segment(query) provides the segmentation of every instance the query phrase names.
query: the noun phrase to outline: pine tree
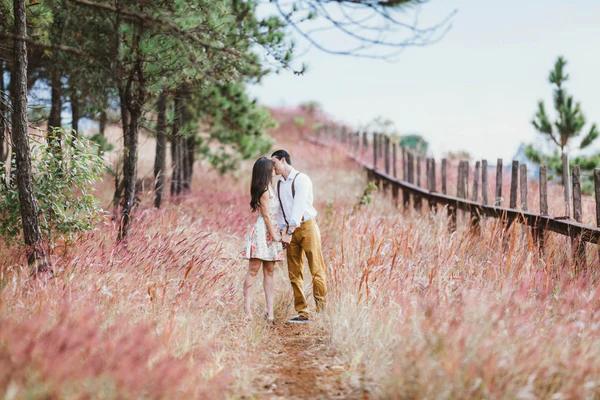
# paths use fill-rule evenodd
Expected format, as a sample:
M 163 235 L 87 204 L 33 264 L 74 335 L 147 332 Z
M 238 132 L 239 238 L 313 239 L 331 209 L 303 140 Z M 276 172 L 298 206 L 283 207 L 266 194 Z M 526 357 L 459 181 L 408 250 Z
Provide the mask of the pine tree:
M 547 136 L 550 140 L 560 148 L 561 154 L 566 154 L 565 148 L 569 145 L 573 138 L 577 137 L 581 134 L 586 123 L 586 120 L 581 110 L 580 103 L 575 103 L 572 96 L 568 94 L 563 84 L 569 79 L 569 75 L 564 71 L 567 62 L 561 55 L 557 60 L 554 67 L 549 76 L 549 82 L 555 86 L 553 95 L 554 101 L 554 105 L 557 115 L 557 119 L 552 123 L 546 112 L 544 102 L 540 100 L 538 103 L 538 110 L 532 122 L 533 126 L 542 134 Z M 579 144 L 579 149 L 583 149 L 589 146 L 598 136 L 597 125 L 593 123 L 589 131 Z
M 569 148 L 573 149 L 572 143 L 573 139 L 581 135 L 586 124 L 586 120 L 581 110 L 581 105 L 573 100 L 573 96 L 569 95 L 564 86 L 569 77 L 565 72 L 566 61 L 563 56 L 559 56 L 549 76 L 549 82 L 555 86 L 553 94 L 554 108 L 558 118 L 553 122 L 549 119 L 543 100 L 538 102 L 538 109 L 532 123 L 535 128 L 539 132 L 558 148 L 551 154 L 546 154 L 531 144 L 527 145 L 525 151 L 526 155 L 531 161 L 548 166 L 549 170 L 560 176 L 563 184 L 563 156 L 567 154 Z M 600 158 L 598 154 L 588 157 L 580 156 L 569 161 L 569 166 L 579 165 L 582 170 L 590 171 L 597 167 Z M 578 150 L 586 149 L 598 136 L 598 130 L 596 124 L 592 124 L 588 132 L 579 143 Z M 584 191 L 589 192 L 591 185 L 590 179 L 584 178 L 583 187 Z
M 27 247 L 28 261 L 36 273 L 48 271 L 48 267 L 38 217 L 38 208 L 37 201 L 33 187 L 33 180 L 29 142 L 27 108 L 27 45 L 25 40 L 27 36 L 27 24 L 25 0 L 13 0 L 14 16 L 14 67 L 13 71 L 14 81 L 12 85 L 13 89 L 13 116 L 12 139 L 14 146 L 18 190 L 19 194 L 20 212 L 23 225 L 24 240 Z

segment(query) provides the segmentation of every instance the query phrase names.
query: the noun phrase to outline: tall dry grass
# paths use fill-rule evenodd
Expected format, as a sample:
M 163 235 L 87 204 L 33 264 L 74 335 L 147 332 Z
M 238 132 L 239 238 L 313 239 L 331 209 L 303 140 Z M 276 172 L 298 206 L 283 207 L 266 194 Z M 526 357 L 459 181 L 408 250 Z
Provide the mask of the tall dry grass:
M 168 203 L 160 210 L 151 209 L 151 197 L 145 196 L 136 212 L 131 234 L 125 242 L 116 244 L 117 224 L 107 218 L 69 247 L 56 251 L 52 257 L 57 276 L 45 284 L 30 278 L 21 252 L 17 249 L 0 249 L 0 392 L 11 398 L 222 398 L 239 394 L 251 388 L 257 357 L 271 333 L 259 319 L 253 324 L 244 323 L 241 317 L 241 284 L 247 265 L 240 257 L 244 235 L 257 216 L 250 214 L 244 179 L 220 176 L 210 171 L 199 171 L 194 186 L 196 190 L 190 196 Z M 282 305 L 290 304 L 283 284 L 279 283 L 277 314 L 282 318 Z M 263 308 L 259 294 L 263 286 L 257 282 L 256 312 Z M 110 191 L 112 182 L 108 180 L 99 185 L 99 192 Z M 282 281 L 282 271 L 279 267 L 278 282 Z
M 358 210 L 353 209 L 368 181 L 342 151 L 314 146 L 297 136 L 279 134 L 277 147 L 289 149 L 296 167 L 312 176 L 328 273 L 329 295 L 327 312 L 315 318 L 315 332 L 324 332 L 359 393 L 368 393 L 374 398 L 598 398 L 599 394 L 598 330 L 600 326 L 595 270 L 580 279 L 570 274 L 569 247 L 565 238 L 549 234 L 546 254 L 539 258 L 531 239 L 518 225 L 506 232 L 492 220 L 486 220 L 479 237 L 466 231 L 466 216 L 461 217 L 458 232 L 448 235 L 444 209 L 435 213 L 396 210 L 389 197 L 377 192 L 373 203 Z M 248 211 L 251 160 L 236 172 L 222 177 L 206 170 L 197 170 L 193 194 L 154 210 L 147 194 L 136 212 L 131 235 L 125 243 L 116 244 L 116 225 L 107 218 L 68 248 L 62 248 L 52 256 L 58 275 L 44 286 L 29 278 L 19 249 L 0 249 L 0 391 L 6 398 L 236 398 L 261 394 L 253 383 L 274 334 L 258 318 L 251 324 L 241 322 L 241 284 L 247 265 L 239 256 L 245 233 L 257 217 Z M 280 322 L 294 313 L 284 264 L 276 266 L 276 319 Z M 257 278 L 255 313 L 263 309 L 262 286 Z M 111 180 L 99 184 L 99 194 L 112 192 Z M 596 250 L 588 246 L 590 261 L 595 260 Z M 561 196 L 552 196 L 556 208 Z
M 390 198 L 379 192 L 373 205 L 355 213 L 350 204 L 340 204 L 333 209 L 328 224 L 323 226 L 330 269 L 330 304 L 324 324 L 331 332 L 331 343 L 338 348 L 341 361 L 347 364 L 357 386 L 379 398 L 411 398 L 462 399 L 466 398 L 525 399 L 599 398 L 600 394 L 600 339 L 600 294 L 597 290 L 597 248 L 588 245 L 589 273 L 584 276 L 574 276 L 571 268 L 569 240 L 564 237 L 549 233 L 545 254 L 539 256 L 530 233 L 521 226 L 513 226 L 508 232 L 496 220 L 486 220 L 481 235 L 474 235 L 466 229 L 469 216 L 464 216 L 458 232 L 450 235 L 447 230 L 446 211 L 440 208 L 437 213 L 396 210 Z M 562 205 L 560 196 L 551 196 L 552 207 L 559 210 Z

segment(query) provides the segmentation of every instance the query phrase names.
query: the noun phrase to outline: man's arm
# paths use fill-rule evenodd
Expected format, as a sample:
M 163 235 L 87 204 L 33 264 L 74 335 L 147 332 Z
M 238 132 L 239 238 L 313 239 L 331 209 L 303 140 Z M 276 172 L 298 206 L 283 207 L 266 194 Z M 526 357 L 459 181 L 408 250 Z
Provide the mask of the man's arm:
M 300 224 L 303 216 L 305 212 L 309 194 L 310 188 L 312 187 L 312 183 L 309 177 L 305 174 L 302 174 L 296 178 L 295 185 L 295 195 L 293 203 L 292 213 L 289 219 L 290 227 L 298 227 Z

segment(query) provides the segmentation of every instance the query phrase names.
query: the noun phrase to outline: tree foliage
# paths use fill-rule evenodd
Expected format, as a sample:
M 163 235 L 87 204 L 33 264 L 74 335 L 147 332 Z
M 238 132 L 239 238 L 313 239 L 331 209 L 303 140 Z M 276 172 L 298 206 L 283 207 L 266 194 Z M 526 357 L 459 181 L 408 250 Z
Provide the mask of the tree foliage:
M 259 0 L 192 0 L 186 1 L 124 0 L 32 0 L 27 2 L 28 32 L 24 38 L 15 36 L 12 29 L 16 17 L 11 1 L 0 1 L 0 59 L 7 60 L 6 67 L 12 84 L 14 68 L 13 42 L 27 43 L 27 86 L 30 90 L 40 82 L 51 91 L 48 110 L 38 110 L 42 125 L 47 115 L 47 139 L 55 152 L 55 165 L 47 167 L 66 168 L 64 176 L 69 176 L 68 164 L 75 158 L 71 137 L 58 128 L 64 125 L 63 112 L 69 110 L 74 134 L 78 135 L 79 120 L 86 117 L 99 119 L 101 129 L 92 139 L 101 145 L 100 153 L 110 148 L 104 134 L 108 111 L 116 108 L 123 133 L 123 153 L 117 163 L 123 167 L 115 170 L 115 205 L 122 206 L 119 239 L 126 237 L 134 205 L 137 174 L 138 134 L 156 126 L 155 121 L 161 120 L 161 144 L 155 177 L 167 175 L 164 146 L 170 141 L 172 164 L 172 194 L 179 195 L 182 187 L 189 190 L 196 155 L 206 159 L 222 172 L 235 168 L 238 160 L 267 152 L 273 143 L 265 131 L 274 124 L 267 110 L 262 108 L 248 94 L 246 85 L 260 81 L 270 71 L 291 68 L 296 45 L 289 39 L 289 29 L 296 30 L 312 44 L 327 51 L 313 36 L 313 32 L 300 27 L 304 21 L 320 20 L 363 45 L 356 51 L 342 50 L 338 54 L 369 55 L 367 50 L 380 47 L 396 51 L 412 45 L 423 45 L 448 28 L 448 20 L 422 31 L 415 24 L 405 24 L 396 18 L 411 6 L 419 5 L 420 0 L 368 1 L 340 1 L 338 5 L 344 16 L 335 16 L 330 11 L 333 4 L 320 0 L 298 0 L 289 5 L 277 1 L 273 3 L 278 11 L 270 14 L 258 11 Z M 413 37 L 398 40 L 384 40 L 381 35 L 392 26 L 406 29 Z M 344 12 L 353 7 L 372 14 L 376 19 L 369 21 Z M 161 103 L 160 117 L 155 106 L 160 95 Z M 376 57 L 388 58 L 389 54 L 369 54 Z M 89 171 L 77 169 L 85 178 Z M 74 216 L 83 210 L 74 208 Z M 380 24 L 376 30 L 371 23 Z M 63 200 L 73 206 L 71 200 Z
M 37 136 L 32 146 L 32 169 L 34 181 L 35 194 L 38 201 L 38 207 L 40 226 L 44 241 L 52 243 L 59 239 L 72 239 L 77 233 L 92 229 L 96 218 L 102 214 L 98 201 L 93 193 L 93 185 L 100 177 L 104 167 L 104 162 L 97 154 L 97 150 L 90 140 L 75 137 L 72 133 L 62 131 L 54 133 L 63 137 L 64 145 L 61 157 L 57 157 L 51 144 Z M 22 228 L 20 210 L 19 196 L 16 184 L 12 183 L 4 187 L 0 200 L 0 233 L 9 244 L 20 240 Z M 17 164 L 12 161 L 12 174 L 16 173 Z M 0 176 L 0 180 L 4 181 L 6 176 Z
M 549 82 L 555 86 L 553 93 L 554 109 L 557 117 L 553 123 L 548 115 L 543 101 L 538 101 L 538 109 L 532 122 L 533 126 L 558 149 L 554 152 L 548 153 L 530 144 L 525 148 L 525 155 L 532 161 L 539 164 L 548 166 L 552 178 L 554 176 L 562 177 L 563 170 L 562 155 L 567 153 L 568 148 L 573 148 L 572 144 L 573 140 L 581 135 L 586 124 L 586 119 L 581 109 L 580 103 L 576 103 L 563 86 L 570 76 L 564 71 L 567 63 L 564 57 L 558 56 L 555 65 L 549 76 Z M 600 153 L 590 156 L 578 155 L 569 159 L 570 166 L 579 165 L 583 172 L 582 189 L 586 192 L 590 192 L 592 187 L 591 171 L 599 165 L 600 159 Z M 588 147 L 598 136 L 598 130 L 596 124 L 592 124 L 588 132 L 579 143 L 575 150 L 582 150 Z
M 538 109 L 532 123 L 536 130 L 546 137 L 553 143 L 560 148 L 561 153 L 565 154 L 565 148 L 570 145 L 573 139 L 580 136 L 586 123 L 586 120 L 581 109 L 580 103 L 574 101 L 573 96 L 569 95 L 564 86 L 565 82 L 569 80 L 569 75 L 565 71 L 565 67 L 567 62 L 561 55 L 557 60 L 554 67 L 549 76 L 549 82 L 555 86 L 553 93 L 554 104 L 554 108 L 556 112 L 556 120 L 552 122 L 546 111 L 544 102 L 540 100 L 538 103 Z M 579 149 L 584 149 L 590 145 L 598 136 L 598 130 L 596 124 L 592 124 L 588 132 L 580 142 Z
M 401 136 L 399 144 L 401 147 L 405 147 L 411 149 L 416 153 L 423 156 L 427 154 L 429 143 L 420 135 L 416 134 L 407 135 Z

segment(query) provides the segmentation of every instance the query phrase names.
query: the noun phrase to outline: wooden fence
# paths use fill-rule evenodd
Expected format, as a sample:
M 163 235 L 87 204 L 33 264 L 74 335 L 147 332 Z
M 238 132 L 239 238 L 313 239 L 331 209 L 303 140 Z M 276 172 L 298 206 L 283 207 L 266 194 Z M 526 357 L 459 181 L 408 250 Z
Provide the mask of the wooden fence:
M 502 177 L 503 171 L 502 160 L 498 159 L 496 170 L 495 204 L 490 204 L 488 197 L 489 186 L 487 160 L 477 161 L 474 168 L 472 200 L 467 199 L 467 186 L 469 178 L 469 161 L 460 161 L 458 168 L 458 178 L 455 196 L 448 194 L 447 175 L 448 163 L 446 159 L 441 159 L 441 192 L 436 186 L 436 159 L 426 157 L 425 186 L 421 184 L 421 160 L 411 151 L 401 148 L 386 135 L 376 133 L 350 132 L 344 128 L 324 126 L 316 137 L 309 139 L 314 143 L 327 146 L 335 144 L 341 147 L 349 156 L 366 170 L 370 179 L 383 186 L 384 190 L 391 190 L 394 201 L 398 204 L 401 191 L 403 208 L 413 207 L 418 210 L 422 210 L 422 205 L 425 201 L 429 208 L 435 211 L 438 205 L 446 207 L 449 219 L 448 226 L 451 231 L 456 230 L 458 209 L 470 214 L 470 229 L 476 233 L 480 231 L 480 221 L 483 216 L 499 219 L 504 222 L 507 229 L 515 222 L 532 227 L 532 236 L 543 252 L 545 233 L 550 231 L 572 238 L 573 260 L 578 270 L 587 268 L 585 243 L 600 244 L 600 169 L 595 169 L 594 176 L 596 203 L 596 227 L 582 223 L 582 204 L 580 173 L 579 165 L 572 169 L 572 201 L 573 219 L 570 218 L 571 205 L 567 200 L 565 204 L 566 216 L 554 217 L 548 215 L 547 166 L 541 166 L 539 184 L 540 206 L 539 214 L 527 210 L 527 166 L 516 161 L 512 162 L 509 208 L 500 206 L 502 197 Z M 402 179 L 398 177 L 398 151 L 402 156 Z M 519 189 L 521 200 L 520 209 L 517 209 L 517 193 Z M 479 183 L 481 183 L 482 201 L 478 203 Z M 570 200 L 568 183 L 564 190 L 566 198 Z M 365 157 L 372 157 L 372 165 L 364 161 Z M 568 182 L 568 168 L 565 172 Z

